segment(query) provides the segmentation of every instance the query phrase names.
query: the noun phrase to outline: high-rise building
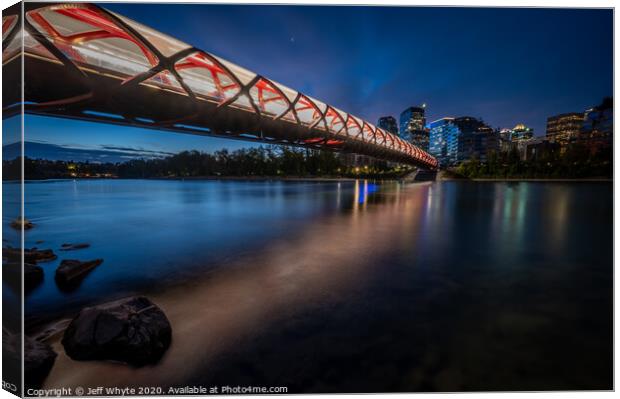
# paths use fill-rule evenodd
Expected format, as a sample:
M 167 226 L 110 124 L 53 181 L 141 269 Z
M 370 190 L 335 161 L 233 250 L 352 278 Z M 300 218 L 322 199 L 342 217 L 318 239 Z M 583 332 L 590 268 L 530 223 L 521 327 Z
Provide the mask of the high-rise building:
M 501 152 L 508 152 L 512 150 L 514 146 L 514 144 L 512 141 L 512 129 L 510 129 L 504 128 L 499 131 L 499 148 Z
M 528 144 L 531 144 L 534 139 L 534 134 L 533 129 L 528 127 L 523 124 L 517 124 L 512 130 L 511 139 L 513 143 L 519 151 L 520 157 L 522 160 L 526 160 L 526 153 Z
M 474 158 L 484 162 L 486 161 L 489 153 L 493 151 L 499 152 L 500 139 L 499 132 L 493 129 L 480 120 L 472 117 L 461 117 L 459 118 L 443 118 L 433 122 L 430 125 L 430 137 L 429 152 L 438 159 L 441 166 L 448 166 Z
M 580 132 L 579 141 L 588 147 L 593 154 L 602 149 L 611 147 L 613 136 L 613 98 L 605 98 L 601 104 L 586 111 L 585 114 L 583 126 Z
M 430 123 L 429 142 L 429 153 L 434 156 L 442 167 L 451 165 L 457 162 L 458 137 L 459 131 L 458 127 L 454 123 L 454 118 L 443 118 Z
M 481 161 L 485 162 L 489 153 L 492 151 L 498 152 L 499 148 L 499 133 L 480 120 L 472 117 L 467 116 L 454 119 L 453 123 L 458 127 L 459 131 L 457 142 L 457 162 L 465 161 L 472 158 L 476 158 Z
M 393 134 L 398 134 L 398 127 L 396 119 L 392 116 L 383 116 L 385 117 L 380 117 L 378 121 L 378 127 L 387 131 Z
M 533 129 L 528 127 L 523 124 L 517 124 L 512 130 L 511 140 L 514 142 L 517 142 L 525 140 L 529 140 L 533 138 Z
M 428 151 L 429 147 L 429 131 L 426 127 L 425 109 L 426 105 L 424 104 L 421 106 L 412 106 L 403 111 L 400 116 L 400 125 L 399 136 L 403 139 L 415 145 L 425 151 Z
M 569 145 L 577 141 L 584 123 L 584 113 L 572 112 L 558 115 L 552 116 L 547 119 L 546 134 L 546 139 L 552 142 L 558 143 L 561 147 L 561 151 L 565 151 L 568 146 Z

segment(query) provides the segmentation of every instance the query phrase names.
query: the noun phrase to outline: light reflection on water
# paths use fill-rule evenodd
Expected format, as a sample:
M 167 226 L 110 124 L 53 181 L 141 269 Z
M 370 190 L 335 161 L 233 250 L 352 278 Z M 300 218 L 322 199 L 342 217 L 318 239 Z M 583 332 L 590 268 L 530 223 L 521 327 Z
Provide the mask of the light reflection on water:
M 417 391 L 489 389 L 564 389 L 609 388 L 611 379 L 611 303 L 612 283 L 611 184 L 469 183 L 450 182 L 413 185 L 363 182 L 305 183 L 263 182 L 82 181 L 28 184 L 26 214 L 38 225 L 26 236 L 27 246 L 40 238 L 55 249 L 63 242 L 89 241 L 93 247 L 70 255 L 105 258 L 104 264 L 89 275 L 75 293 L 59 293 L 50 277 L 27 298 L 26 314 L 35 320 L 41 314 L 69 313 L 86 303 L 135 292 L 146 292 L 167 312 L 174 329 L 173 345 L 159 366 L 139 369 L 99 362 L 75 363 L 61 354 L 46 384 L 139 385 L 156 380 L 164 384 L 288 385 L 292 392 Z M 45 265 L 47 277 L 56 265 Z

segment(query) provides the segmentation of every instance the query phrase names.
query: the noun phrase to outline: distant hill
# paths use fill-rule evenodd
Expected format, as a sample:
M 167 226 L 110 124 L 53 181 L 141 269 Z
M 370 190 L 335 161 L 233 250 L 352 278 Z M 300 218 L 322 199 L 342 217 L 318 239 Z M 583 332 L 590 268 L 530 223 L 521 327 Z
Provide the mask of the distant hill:
M 166 157 L 174 153 L 161 152 L 130 148 L 126 147 L 102 147 L 102 149 L 88 149 L 74 148 L 53 144 L 26 141 L 24 145 L 25 147 L 25 154 L 28 158 L 37 159 L 69 161 L 99 163 L 111 163 L 124 162 L 133 159 L 152 159 Z M 2 156 L 3 160 L 12 160 L 19 156 L 21 149 L 20 142 L 2 146 Z

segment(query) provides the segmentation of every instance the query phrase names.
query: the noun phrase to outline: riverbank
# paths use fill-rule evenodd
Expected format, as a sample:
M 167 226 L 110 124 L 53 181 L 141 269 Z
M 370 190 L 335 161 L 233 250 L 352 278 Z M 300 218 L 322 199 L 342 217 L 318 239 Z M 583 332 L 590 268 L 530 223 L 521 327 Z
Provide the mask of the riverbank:
M 196 176 L 194 177 L 158 177 L 148 178 L 148 180 L 175 180 L 179 181 L 188 180 L 194 180 L 198 181 L 205 180 L 219 180 L 242 181 L 296 181 L 329 182 L 350 181 L 354 181 L 358 179 L 369 179 L 362 177 L 358 178 L 344 177 L 311 177 L 289 176 Z
M 573 178 L 569 179 L 555 178 L 473 178 L 467 180 L 471 181 L 478 182 L 581 182 L 585 183 L 602 182 L 613 182 L 613 179 L 601 178 Z
M 26 179 L 25 182 L 56 181 L 69 181 L 73 180 L 78 181 L 82 180 L 86 181 L 97 180 L 137 180 L 170 181 L 237 181 L 241 182 L 245 181 L 262 182 L 278 181 L 291 182 L 354 182 L 358 180 L 393 181 L 404 181 L 408 175 L 402 176 L 375 176 L 341 177 L 319 176 L 314 177 L 302 176 L 201 176 L 179 177 L 154 177 L 141 179 L 131 178 L 107 177 L 74 177 L 42 179 Z M 530 178 L 526 177 L 504 178 L 470 178 L 463 176 L 452 174 L 446 174 L 445 171 L 440 171 L 437 176 L 437 181 L 459 181 L 482 182 L 581 182 L 585 183 L 600 182 L 613 182 L 613 178 Z M 3 180 L 7 183 L 20 182 L 17 180 Z M 417 182 L 412 180 L 408 182 Z
M 476 182 L 480 183 L 491 182 L 499 183 L 503 182 L 512 183 L 526 182 L 539 183 L 613 183 L 613 179 L 551 179 L 529 178 L 477 178 L 473 179 L 461 178 L 438 178 L 437 181 L 454 182 Z
M 583 178 L 543 178 L 521 177 L 505 177 L 483 178 L 471 178 L 461 175 L 459 175 L 451 171 L 442 170 L 438 174 L 437 181 L 459 181 L 482 182 L 581 182 L 585 183 L 600 182 L 613 182 L 613 179 L 601 177 Z
M 353 182 L 359 180 L 399 181 L 404 177 L 392 176 L 370 176 L 348 177 L 314 177 L 292 176 L 192 176 L 190 177 L 161 177 L 139 178 L 103 177 L 71 177 L 43 179 L 25 179 L 25 182 L 56 181 L 70 181 L 74 180 L 78 181 L 83 180 L 87 181 L 94 180 L 151 180 L 174 181 L 216 181 L 220 180 L 225 181 L 276 181 L 309 182 Z M 20 182 L 18 180 L 3 180 L 3 182 L 8 183 Z

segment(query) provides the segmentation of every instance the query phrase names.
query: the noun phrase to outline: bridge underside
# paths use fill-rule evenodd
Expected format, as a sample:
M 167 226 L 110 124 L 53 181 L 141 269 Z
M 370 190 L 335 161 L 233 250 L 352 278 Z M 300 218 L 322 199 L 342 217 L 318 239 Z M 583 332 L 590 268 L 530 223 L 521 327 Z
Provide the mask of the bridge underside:
M 219 136 L 238 139 L 354 153 L 431 169 L 437 166 L 436 160 L 424 151 L 360 119 L 216 57 L 90 4 L 73 4 L 51 5 L 27 3 L 24 21 L 9 10 L 3 14 L 3 116 L 7 117 L 20 113 L 22 104 L 21 87 L 14 83 L 20 81 L 22 62 L 25 82 L 23 103 L 25 113 L 92 121 L 193 134 Z M 25 47 L 20 46 L 23 31 Z
M 87 77 L 92 94 L 83 95 L 78 94 L 85 88 L 78 85 L 67 85 L 62 82 L 71 81 L 67 70 L 62 66 L 26 56 L 25 61 L 26 81 L 30 87 L 24 108 L 27 114 L 66 118 L 176 132 L 221 137 L 274 144 L 289 145 L 307 148 L 361 154 L 397 162 L 425 166 L 411 160 L 409 156 L 380 146 L 368 146 L 360 140 L 344 140 L 337 142 L 325 132 L 317 132 L 302 126 L 284 124 L 255 115 L 239 117 L 239 110 L 223 108 L 211 103 L 202 103 L 198 105 L 188 97 L 146 86 L 137 86 L 130 90 L 124 90 L 115 79 L 96 74 Z M 14 104 L 3 111 L 6 118 L 20 112 L 19 91 L 4 103 Z M 19 76 L 20 64 L 16 62 L 4 67 L 3 76 Z M 78 97 L 78 102 L 55 105 L 57 99 L 70 99 Z M 55 76 L 52 81 L 40 81 L 46 76 Z

